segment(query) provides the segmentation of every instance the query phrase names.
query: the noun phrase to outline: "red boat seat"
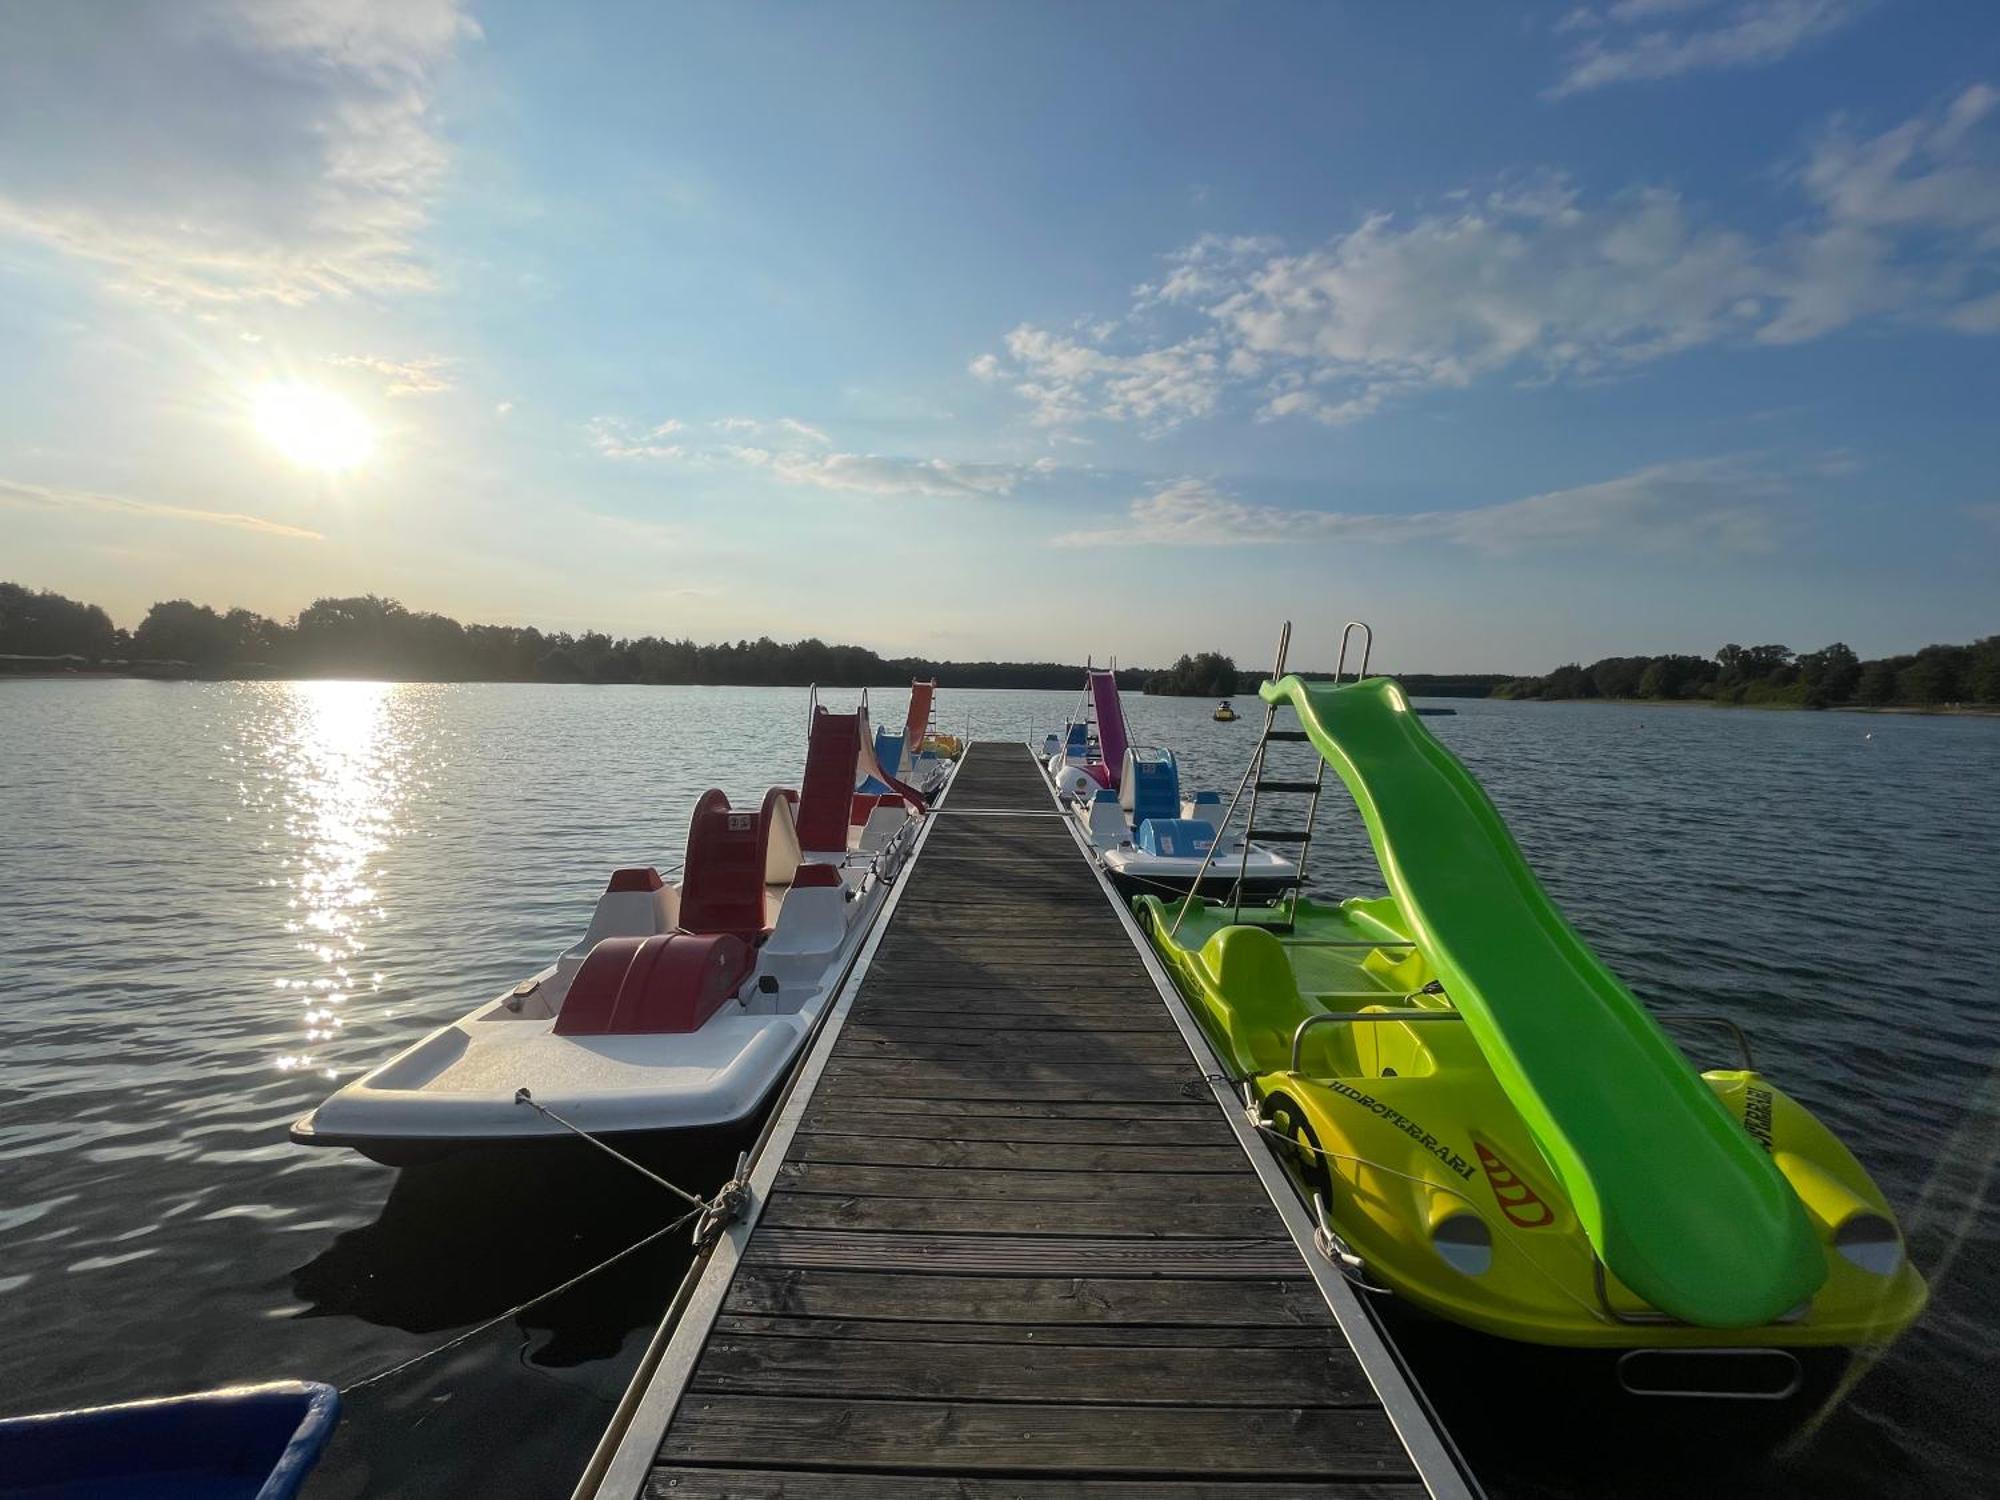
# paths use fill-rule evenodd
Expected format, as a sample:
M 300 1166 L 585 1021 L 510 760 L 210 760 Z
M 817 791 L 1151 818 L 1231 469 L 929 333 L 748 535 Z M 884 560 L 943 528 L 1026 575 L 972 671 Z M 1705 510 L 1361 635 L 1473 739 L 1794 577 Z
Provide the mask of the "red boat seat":
M 755 966 L 755 949 L 741 937 L 730 933 L 698 934 L 683 932 L 642 937 L 605 938 L 592 948 L 568 989 L 552 1030 L 560 1035 L 664 1034 L 695 1032 L 732 997 Z
M 732 810 L 724 793 L 713 788 L 700 797 L 691 820 L 679 896 L 679 927 L 688 933 L 731 933 L 748 940 L 765 930 L 764 814 Z

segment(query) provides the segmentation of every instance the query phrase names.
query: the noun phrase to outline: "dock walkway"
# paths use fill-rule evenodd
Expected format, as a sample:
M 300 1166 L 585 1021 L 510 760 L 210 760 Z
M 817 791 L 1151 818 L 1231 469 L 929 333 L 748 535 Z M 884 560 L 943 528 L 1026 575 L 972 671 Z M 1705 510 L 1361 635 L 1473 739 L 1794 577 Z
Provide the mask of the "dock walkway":
M 1302 1215 L 1285 1209 L 1218 1097 L 1107 891 L 1052 805 L 1045 779 L 1025 746 L 981 742 L 970 752 L 770 1141 L 759 1217 L 711 1265 L 648 1384 L 599 1496 L 720 1497 L 1117 1496 L 1403 1497 L 1476 1494 L 1371 1325 L 1351 1343 L 1359 1305 L 1299 1240 Z

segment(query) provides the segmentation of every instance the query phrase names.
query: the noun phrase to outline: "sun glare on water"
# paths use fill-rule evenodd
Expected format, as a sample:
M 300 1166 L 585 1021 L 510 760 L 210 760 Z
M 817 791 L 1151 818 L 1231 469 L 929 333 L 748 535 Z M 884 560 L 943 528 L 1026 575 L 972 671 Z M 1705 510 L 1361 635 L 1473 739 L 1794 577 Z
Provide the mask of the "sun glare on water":
M 258 388 L 252 395 L 252 416 L 258 432 L 288 460 L 301 467 L 332 474 L 350 469 L 365 461 L 373 451 L 376 436 L 366 417 L 352 403 L 324 388 L 301 383 L 273 382 Z

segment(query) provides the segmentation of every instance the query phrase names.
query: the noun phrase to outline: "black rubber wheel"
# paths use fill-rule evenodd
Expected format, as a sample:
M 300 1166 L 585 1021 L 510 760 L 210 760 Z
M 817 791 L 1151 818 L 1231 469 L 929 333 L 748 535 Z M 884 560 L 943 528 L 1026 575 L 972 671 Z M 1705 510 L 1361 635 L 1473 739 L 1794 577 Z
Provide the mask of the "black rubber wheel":
M 1317 1192 L 1331 1209 L 1333 1200 L 1331 1167 L 1319 1150 L 1320 1142 L 1300 1107 L 1286 1094 L 1279 1092 L 1266 1097 L 1266 1113 L 1272 1127 L 1287 1143 L 1279 1148 L 1286 1165 L 1309 1195 Z

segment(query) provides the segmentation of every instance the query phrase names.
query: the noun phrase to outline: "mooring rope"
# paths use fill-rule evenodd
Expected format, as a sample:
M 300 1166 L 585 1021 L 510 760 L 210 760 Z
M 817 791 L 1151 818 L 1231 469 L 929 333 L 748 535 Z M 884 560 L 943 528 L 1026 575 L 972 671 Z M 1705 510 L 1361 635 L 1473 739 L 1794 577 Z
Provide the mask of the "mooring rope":
M 564 1292 L 688 1224 L 707 1209 L 703 1204 L 582 1272 L 436 1345 L 387 1368 L 347 1385 L 343 1393 L 350 1394 L 376 1384 L 450 1350 Z
M 747 1158 L 739 1157 L 736 1173 L 707 1200 L 673 1183 L 533 1099 L 530 1090 L 524 1086 L 516 1091 L 515 1104 L 528 1106 L 691 1206 L 686 1213 L 567 1280 L 474 1326 L 433 1347 L 344 1387 L 348 1394 L 369 1387 L 450 1350 L 564 1292 L 698 1219 L 696 1248 L 705 1248 L 720 1230 L 739 1216 L 748 1199 Z
M 526 1105 L 586 1142 L 700 1210 L 706 1210 L 711 1206 L 707 1201 L 658 1175 L 596 1136 L 567 1120 L 533 1098 L 528 1088 L 522 1087 L 516 1090 L 514 1101 L 517 1105 Z

